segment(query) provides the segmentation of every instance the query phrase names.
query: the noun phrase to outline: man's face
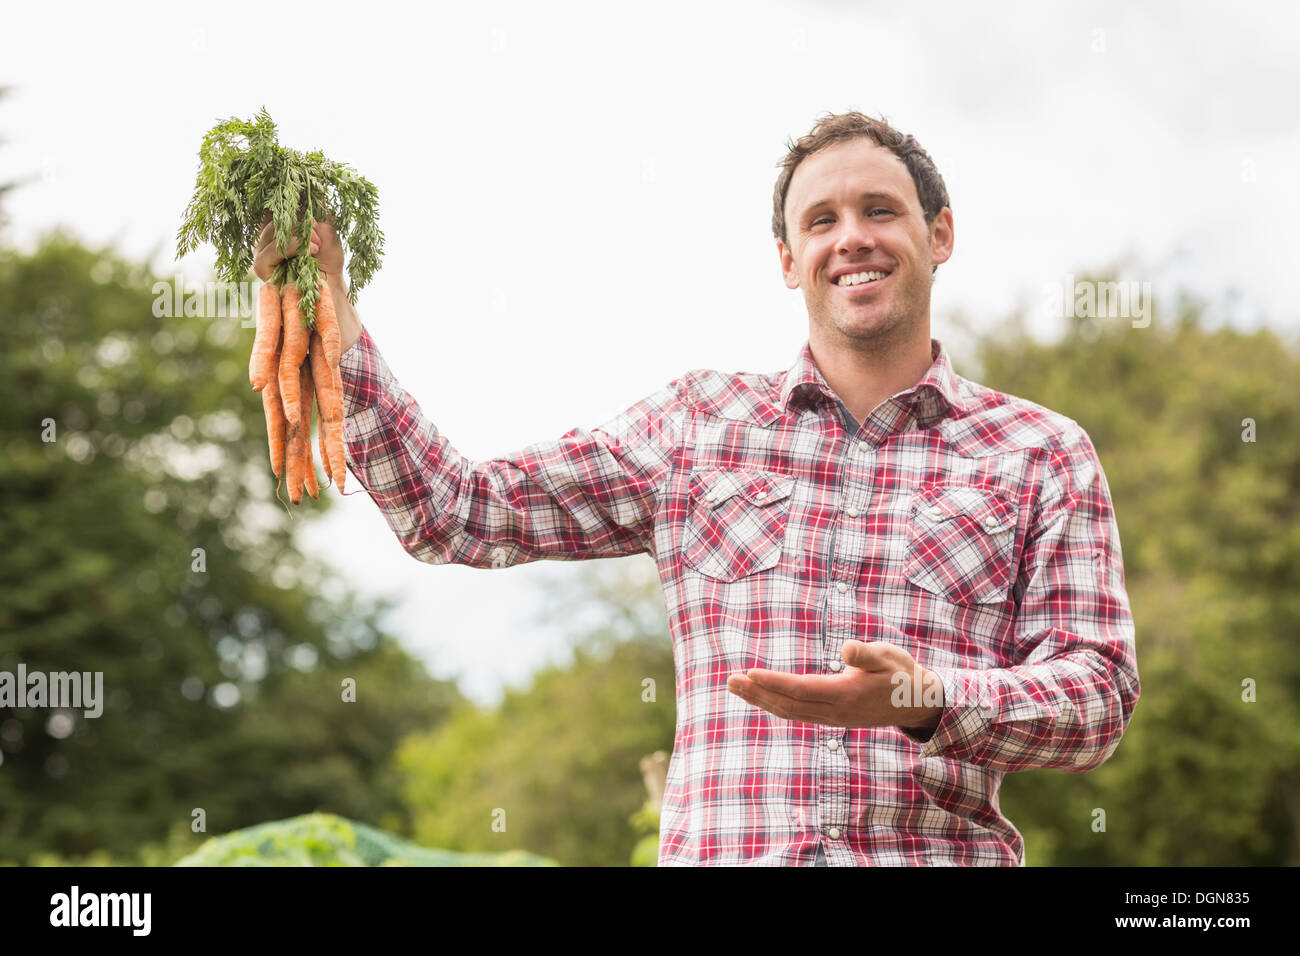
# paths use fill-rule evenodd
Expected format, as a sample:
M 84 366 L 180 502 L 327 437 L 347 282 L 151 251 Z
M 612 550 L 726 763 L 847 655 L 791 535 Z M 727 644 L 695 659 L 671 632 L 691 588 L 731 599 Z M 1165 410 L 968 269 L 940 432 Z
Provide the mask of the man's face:
M 951 255 L 953 239 L 951 210 L 944 208 L 927 227 L 914 183 L 905 165 L 888 150 L 864 138 L 826 148 L 806 158 L 796 170 L 787 193 L 785 209 L 789 244 L 777 243 L 787 288 L 803 288 L 813 337 L 833 347 L 867 346 L 907 336 L 921 323 L 928 329 L 932 266 L 945 262 Z M 864 271 L 888 273 L 885 277 L 855 285 L 839 285 L 836 280 L 841 273 L 856 274 Z

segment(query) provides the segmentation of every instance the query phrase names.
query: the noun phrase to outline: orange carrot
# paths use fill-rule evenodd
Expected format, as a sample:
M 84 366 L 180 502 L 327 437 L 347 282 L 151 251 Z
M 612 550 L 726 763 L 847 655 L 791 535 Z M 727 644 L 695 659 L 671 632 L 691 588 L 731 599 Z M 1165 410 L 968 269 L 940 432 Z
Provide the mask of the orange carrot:
M 342 436 L 343 430 L 341 389 L 336 383 L 337 367 L 331 369 L 328 365 L 320 336 L 313 331 L 309 353 L 316 396 L 322 458 L 325 464 L 326 472 L 342 492 L 346 473 Z
M 333 475 L 330 463 L 328 449 L 328 440 L 329 428 L 321 413 L 320 398 L 319 393 L 316 398 L 317 416 L 317 430 L 318 444 L 325 476 L 332 484 Z
M 314 391 L 310 363 L 304 362 L 300 370 L 300 385 L 301 431 L 305 469 L 306 492 L 314 499 L 319 499 L 319 489 L 310 440 L 312 425 L 312 407 Z
M 297 504 L 301 503 L 305 468 L 303 449 L 304 440 L 299 427 L 289 429 L 286 450 L 286 477 L 289 497 L 292 503 Z
M 332 482 L 333 476 L 329 453 L 329 416 L 327 412 L 328 387 L 324 386 L 324 382 L 332 382 L 324 356 L 323 348 L 318 333 L 313 330 L 308 355 L 308 361 L 312 370 L 313 383 L 316 395 L 318 438 L 323 467 L 326 475 Z
M 301 369 L 306 358 L 310 339 L 310 329 L 306 328 L 299 313 L 300 294 L 294 285 L 286 284 L 282 297 L 282 311 L 283 343 L 278 368 L 279 385 L 285 415 L 291 430 L 297 428 L 300 420 Z M 305 399 L 310 402 L 309 394 Z
M 285 464 L 285 448 L 287 424 L 280 398 L 278 379 L 273 376 L 268 378 L 261 393 L 267 426 L 269 448 L 273 472 L 277 479 L 282 476 Z M 279 349 L 278 344 L 272 360 L 278 362 Z
M 340 362 L 341 334 L 334 302 L 327 283 L 322 283 L 320 287 L 320 296 L 317 306 L 314 330 L 319 334 L 323 343 L 329 367 L 337 367 Z
M 272 363 L 278 351 L 281 338 L 282 310 L 280 290 L 271 283 L 263 283 L 260 293 L 256 331 L 250 359 L 249 376 L 253 390 L 261 392 L 276 373 L 276 366 Z
M 346 477 L 345 428 L 343 421 L 343 398 L 344 394 L 340 368 L 336 365 L 332 370 L 338 425 L 331 430 L 334 444 L 334 459 L 338 476 L 336 480 L 337 486 L 340 493 L 344 491 Z

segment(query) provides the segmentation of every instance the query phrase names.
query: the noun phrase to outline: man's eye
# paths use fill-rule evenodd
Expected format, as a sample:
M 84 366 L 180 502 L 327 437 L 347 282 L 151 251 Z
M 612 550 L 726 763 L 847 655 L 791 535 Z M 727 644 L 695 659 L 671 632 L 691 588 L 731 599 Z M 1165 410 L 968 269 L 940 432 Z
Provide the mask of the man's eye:
M 871 210 L 871 214 L 873 215 L 878 212 L 887 215 L 893 215 L 893 211 L 891 209 L 884 207 L 877 207 Z M 823 217 L 814 221 L 811 225 L 815 226 L 823 222 L 829 222 L 833 220 L 829 217 Z

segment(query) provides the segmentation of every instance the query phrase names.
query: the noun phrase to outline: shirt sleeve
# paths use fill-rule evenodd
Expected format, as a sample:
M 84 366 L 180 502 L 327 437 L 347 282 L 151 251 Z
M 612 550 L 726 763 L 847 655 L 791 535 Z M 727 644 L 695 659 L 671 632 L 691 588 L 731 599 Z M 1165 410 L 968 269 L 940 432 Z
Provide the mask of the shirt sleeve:
M 602 425 L 591 429 L 575 428 L 556 440 L 530 445 L 508 456 L 477 462 L 465 459 L 422 413 L 416 401 L 399 385 L 366 329 L 340 360 L 344 390 L 345 440 L 348 468 L 377 505 L 404 549 L 416 559 L 432 564 L 453 563 L 492 569 L 543 559 L 578 560 L 654 552 L 654 517 L 682 432 L 684 405 L 677 380 Z
M 1140 694 L 1131 610 L 1125 587 L 1120 541 L 1107 481 L 1090 439 L 1077 424 L 1058 444 L 1049 460 L 1035 528 L 1026 541 L 1017 582 L 1016 664 L 999 669 L 933 668 L 944 687 L 945 703 L 941 718 L 931 734 L 902 731 L 912 739 L 925 745 L 918 756 L 944 756 L 1005 772 L 1047 767 L 1082 772 L 1096 768 L 1116 750 Z

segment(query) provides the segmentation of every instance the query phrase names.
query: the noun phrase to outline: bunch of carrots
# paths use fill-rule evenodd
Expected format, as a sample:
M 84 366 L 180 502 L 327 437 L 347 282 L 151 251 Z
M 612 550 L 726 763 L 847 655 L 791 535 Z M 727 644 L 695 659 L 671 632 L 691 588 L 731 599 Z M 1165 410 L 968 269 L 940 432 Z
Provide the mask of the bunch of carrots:
M 312 405 L 314 395 L 317 412 L 320 454 L 326 475 L 343 492 L 346 473 L 343 432 L 343 393 L 340 369 L 340 330 L 331 294 L 326 284 L 320 284 L 314 329 L 299 314 L 299 291 L 291 284 L 280 287 L 268 282 L 261 287 L 256 333 L 250 358 L 249 377 L 253 390 L 261 392 L 273 473 L 287 482 L 290 501 L 300 504 L 304 490 L 315 499 L 320 495 L 311 446 Z
M 326 475 L 342 492 L 346 475 L 339 328 L 335 305 L 308 241 L 316 222 L 330 222 L 350 255 L 347 298 L 355 306 L 357 292 L 373 277 L 381 262 L 384 236 L 378 225 L 377 187 L 347 165 L 327 159 L 320 151 L 302 152 L 279 144 L 275 124 L 264 107 L 251 121 L 231 118 L 217 124 L 204 136 L 194 191 L 177 235 L 177 258 L 208 242 L 217 250 L 216 273 L 225 282 L 244 282 L 253 261 L 252 250 L 265 224 L 273 222 L 277 247 L 284 256 L 260 291 L 258 320 L 249 369 L 250 385 L 262 394 L 273 473 L 287 483 L 290 500 L 299 505 L 304 493 L 320 497 L 311 444 L 313 396 L 318 413 L 320 453 Z M 296 255 L 286 256 L 295 236 L 300 249 Z

